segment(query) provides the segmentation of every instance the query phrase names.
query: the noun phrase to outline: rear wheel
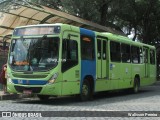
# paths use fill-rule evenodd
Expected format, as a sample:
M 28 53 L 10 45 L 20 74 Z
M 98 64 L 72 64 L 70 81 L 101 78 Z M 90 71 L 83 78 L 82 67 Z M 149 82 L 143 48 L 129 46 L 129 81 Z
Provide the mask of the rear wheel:
M 37 95 L 37 97 L 42 101 L 44 101 L 48 100 L 50 96 L 48 95 Z
M 139 79 L 137 78 L 135 78 L 134 81 L 134 85 L 132 89 L 133 94 L 134 93 L 138 93 L 139 91 L 139 87 L 140 87 L 139 83 Z
M 91 88 L 90 84 L 88 80 L 84 80 L 82 87 L 82 91 L 81 92 L 80 97 L 82 101 L 86 101 L 90 99 L 91 99 Z

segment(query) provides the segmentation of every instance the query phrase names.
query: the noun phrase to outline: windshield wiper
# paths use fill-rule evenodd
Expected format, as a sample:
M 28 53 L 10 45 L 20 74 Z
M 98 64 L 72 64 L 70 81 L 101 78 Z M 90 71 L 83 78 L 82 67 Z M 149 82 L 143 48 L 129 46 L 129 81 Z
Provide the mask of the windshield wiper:
M 42 45 L 41 47 L 42 43 L 42 41 L 47 39 L 47 35 L 43 35 L 42 38 L 38 39 L 38 41 L 33 48 L 32 43 L 32 39 L 28 49 L 27 60 L 28 58 L 29 64 L 28 71 L 33 71 L 33 69 L 31 65 L 31 60 L 33 56 L 31 58 L 31 54 L 34 54 L 29 52 L 31 52 L 31 51 L 38 48 L 42 49 Z M 23 38 L 23 37 L 22 36 L 22 38 Z

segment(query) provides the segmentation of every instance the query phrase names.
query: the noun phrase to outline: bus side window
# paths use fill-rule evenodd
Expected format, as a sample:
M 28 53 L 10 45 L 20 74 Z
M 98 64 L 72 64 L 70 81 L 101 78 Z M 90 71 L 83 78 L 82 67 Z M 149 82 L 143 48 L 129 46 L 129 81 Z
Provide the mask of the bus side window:
M 62 72 L 64 72 L 69 69 L 73 67 L 78 64 L 78 45 L 77 41 L 73 40 L 63 40 L 62 47 Z
M 154 50 L 150 50 L 150 64 L 155 64 L 155 51 Z
M 144 63 L 148 63 L 148 49 L 144 48 L 143 51 L 144 59 Z
M 140 63 L 143 63 L 143 52 L 142 48 L 138 49 L 140 50 L 139 53 L 140 51 L 139 55 L 140 53 Z
M 111 41 L 110 44 L 110 53 L 111 61 L 114 62 L 121 62 L 121 56 L 120 43 Z
M 141 48 L 134 46 L 131 47 L 132 59 L 132 63 L 138 64 L 139 62 L 140 64 L 140 49 Z
M 122 62 L 126 63 L 130 63 L 131 61 L 131 56 L 130 49 L 130 45 L 125 44 L 121 44 L 122 60 Z
M 98 59 L 101 59 L 101 40 L 97 40 L 97 51 L 98 49 L 97 53 L 98 51 L 97 55 Z
M 103 60 L 106 60 L 106 41 L 103 41 Z
M 81 35 L 81 56 L 82 60 L 94 60 L 95 56 L 94 42 L 93 38 L 89 36 Z
M 64 39 L 62 42 L 62 58 L 63 60 L 67 58 L 67 40 Z

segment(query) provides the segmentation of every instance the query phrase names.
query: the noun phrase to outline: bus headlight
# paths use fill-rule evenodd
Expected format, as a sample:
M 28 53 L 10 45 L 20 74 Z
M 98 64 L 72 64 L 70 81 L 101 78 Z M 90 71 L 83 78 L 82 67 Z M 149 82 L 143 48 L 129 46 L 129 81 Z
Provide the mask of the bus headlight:
M 12 79 L 10 78 L 8 78 L 8 82 L 12 83 Z
M 12 78 L 11 80 L 10 75 L 11 74 L 7 73 L 7 82 L 13 83 L 12 82 Z
M 50 79 L 51 80 L 48 80 L 49 85 L 50 84 L 53 84 L 57 78 L 58 77 L 58 73 L 55 73 Z

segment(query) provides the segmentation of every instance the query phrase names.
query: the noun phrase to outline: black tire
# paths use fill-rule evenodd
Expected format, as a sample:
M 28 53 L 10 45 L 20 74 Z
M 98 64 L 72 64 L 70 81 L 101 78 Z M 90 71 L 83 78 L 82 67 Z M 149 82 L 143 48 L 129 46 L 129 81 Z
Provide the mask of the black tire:
M 139 91 L 140 83 L 139 85 L 139 80 L 140 79 L 136 78 L 134 80 L 134 85 L 132 89 L 133 94 L 134 93 L 138 93 Z
M 82 87 L 82 90 L 80 95 L 81 101 L 87 101 L 91 99 L 92 97 L 91 90 L 91 86 L 88 80 L 84 80 Z
M 48 100 L 50 96 L 48 95 L 37 95 L 37 97 L 42 101 L 44 101 Z

